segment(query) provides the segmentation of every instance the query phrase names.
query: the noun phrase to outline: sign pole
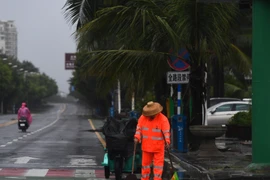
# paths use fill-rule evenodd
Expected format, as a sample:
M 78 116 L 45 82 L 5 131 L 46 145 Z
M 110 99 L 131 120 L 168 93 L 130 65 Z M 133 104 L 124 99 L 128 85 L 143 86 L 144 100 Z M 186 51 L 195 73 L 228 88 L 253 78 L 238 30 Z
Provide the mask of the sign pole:
M 177 103 L 177 115 L 180 115 L 181 113 L 181 84 L 178 84 L 178 89 L 177 93 L 178 91 L 177 96 L 178 94 Z
M 189 83 L 189 76 L 190 72 L 188 71 L 184 71 L 188 69 L 190 65 L 186 62 L 181 59 L 185 59 L 187 60 L 189 59 L 189 55 L 188 51 L 184 48 L 183 48 L 178 51 L 176 56 L 174 55 L 170 56 L 168 59 L 168 63 L 171 68 L 175 70 L 171 72 L 167 72 L 167 84 L 177 84 L 177 114 L 173 116 L 172 115 L 172 119 L 173 139 L 172 137 L 173 146 L 179 150 L 181 152 L 187 152 L 187 148 L 185 139 L 186 133 L 186 122 L 186 117 L 181 114 L 181 94 L 182 84 L 186 84 Z M 178 72 L 181 71 L 183 72 Z

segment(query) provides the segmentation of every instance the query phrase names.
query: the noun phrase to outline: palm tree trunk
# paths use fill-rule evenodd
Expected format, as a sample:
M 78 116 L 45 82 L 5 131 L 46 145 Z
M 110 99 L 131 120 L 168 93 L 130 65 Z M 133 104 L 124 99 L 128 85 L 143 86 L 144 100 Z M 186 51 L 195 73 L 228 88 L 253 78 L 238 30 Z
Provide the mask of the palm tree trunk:
M 170 88 L 167 83 L 166 76 L 165 74 L 160 82 L 155 85 L 155 94 L 157 102 L 159 102 L 164 108 L 163 107 L 163 112 L 166 116 L 167 114 L 166 109 L 167 109 L 166 105 L 166 101 L 167 99 L 165 98 L 169 96 L 169 92 L 171 92 L 169 90 Z
M 192 108 L 192 113 L 190 113 L 190 120 L 188 124 L 187 123 L 188 135 L 188 139 L 190 146 L 191 149 L 198 149 L 200 142 L 195 136 L 193 136 L 189 130 L 189 126 L 196 125 L 202 125 L 203 120 L 202 117 L 203 113 L 202 113 L 203 97 L 203 92 L 205 92 L 205 87 L 203 86 L 204 80 L 204 68 L 205 70 L 203 63 L 202 64 L 197 66 L 194 63 L 194 66 L 191 66 L 190 84 L 190 88 Z
M 222 62 L 218 61 L 217 57 L 215 57 L 213 61 L 214 66 L 213 71 L 213 96 L 216 97 L 224 97 L 224 66 Z
M 1 102 L 1 114 L 4 114 L 4 104 L 2 99 Z

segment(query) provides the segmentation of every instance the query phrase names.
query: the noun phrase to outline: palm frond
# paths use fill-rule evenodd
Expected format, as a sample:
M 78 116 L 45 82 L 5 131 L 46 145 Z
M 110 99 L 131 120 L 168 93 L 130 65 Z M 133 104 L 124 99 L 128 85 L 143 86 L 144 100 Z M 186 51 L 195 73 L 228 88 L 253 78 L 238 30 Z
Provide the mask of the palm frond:
M 217 54 L 222 54 L 223 49 L 228 44 L 229 40 L 227 35 L 231 26 L 233 25 L 234 19 L 237 14 L 237 8 L 235 4 L 229 3 L 223 3 L 207 4 L 199 3 L 195 0 L 173 0 L 173 3 L 170 4 L 168 11 L 172 14 L 171 21 L 175 22 L 174 26 L 181 39 L 187 44 L 195 45 L 201 39 L 206 38 L 210 48 Z
M 242 89 L 236 85 L 227 83 L 224 83 L 225 91 L 232 93 L 234 93 L 238 91 L 242 91 Z
M 240 50 L 230 45 L 230 29 L 238 12 L 236 5 L 231 3 L 203 4 L 199 3 L 195 0 L 172 0 L 168 1 L 160 0 L 127 0 L 126 4 L 117 5 L 110 7 L 103 8 L 97 11 L 95 18 L 85 24 L 78 30 L 76 35 L 79 51 L 93 51 L 86 53 L 81 70 L 85 74 L 98 76 L 101 80 L 109 77 L 113 79 L 123 78 L 123 81 L 137 88 L 140 86 L 152 85 L 166 75 L 166 71 L 170 70 L 166 61 L 169 49 L 179 50 L 179 48 L 186 47 L 189 51 L 194 64 L 204 63 L 208 60 L 210 53 L 208 52 L 213 52 L 217 55 L 219 60 L 223 60 L 233 52 L 240 55 L 235 60 L 242 58 L 239 62 L 239 67 L 247 70 L 247 57 L 240 53 Z M 101 42 L 108 42 L 108 46 L 100 46 Z M 123 50 L 116 50 L 123 46 Z
M 251 90 L 250 86 L 248 89 L 243 89 L 241 88 L 236 85 L 228 83 L 225 83 L 224 85 L 225 91 L 225 95 L 229 97 L 245 98 L 250 97 L 251 97 Z
M 65 17 L 67 21 L 71 23 L 72 25 L 76 24 L 77 28 L 81 27 L 82 26 L 87 22 L 88 22 L 94 18 L 96 12 L 99 8 L 101 5 L 101 1 L 97 0 L 67 0 L 64 6 L 63 5 L 64 13 Z
M 167 71 L 170 69 L 168 65 L 166 60 L 168 54 L 161 52 L 155 52 L 140 50 L 108 50 L 104 51 L 95 51 L 86 53 L 83 64 L 81 66 L 81 70 L 84 74 L 98 76 L 100 80 L 109 77 L 115 79 L 119 78 L 131 85 L 136 87 L 149 87 L 158 82 L 161 78 L 165 76 Z
M 236 68 L 239 72 L 243 72 L 241 73 L 245 75 L 250 75 L 252 66 L 251 62 L 251 58 L 249 57 L 244 53 L 236 46 L 233 44 L 231 44 L 232 54 L 231 58 L 229 62 L 232 66 Z
M 179 46 L 181 40 L 178 35 L 167 22 L 166 18 L 160 9 L 156 4 L 153 5 L 154 2 L 138 7 L 139 3 L 137 2 L 147 1 L 145 0 L 135 0 L 130 3 L 126 3 L 130 6 L 116 6 L 103 9 L 97 12 L 97 18 L 90 22 L 86 25 L 78 32 L 77 37 L 78 42 L 80 42 L 79 47 L 89 46 L 89 40 L 87 43 L 86 39 L 89 39 L 90 35 L 95 34 L 95 37 L 100 37 L 116 35 L 118 42 L 115 44 L 125 44 L 126 47 L 134 47 L 134 44 L 138 44 L 141 45 L 146 44 L 151 45 L 154 36 L 165 39 L 173 45 L 170 46 Z M 155 13 L 153 12 L 159 12 L 159 14 Z

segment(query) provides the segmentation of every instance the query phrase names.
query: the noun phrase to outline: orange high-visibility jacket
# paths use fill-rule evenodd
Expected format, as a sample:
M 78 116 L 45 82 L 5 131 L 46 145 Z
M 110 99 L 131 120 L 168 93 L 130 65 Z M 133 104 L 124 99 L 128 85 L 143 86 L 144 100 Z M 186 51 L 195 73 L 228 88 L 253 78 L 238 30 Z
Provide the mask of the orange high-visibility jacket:
M 156 117 L 151 122 L 149 118 L 143 115 L 139 118 L 135 135 L 134 137 L 138 139 L 138 140 L 142 142 L 142 150 L 148 152 L 158 152 L 165 149 L 164 148 L 165 142 L 162 134 L 162 130 L 163 132 L 167 143 L 170 144 L 170 125 L 168 120 L 166 116 L 161 113 L 160 113 L 156 115 Z

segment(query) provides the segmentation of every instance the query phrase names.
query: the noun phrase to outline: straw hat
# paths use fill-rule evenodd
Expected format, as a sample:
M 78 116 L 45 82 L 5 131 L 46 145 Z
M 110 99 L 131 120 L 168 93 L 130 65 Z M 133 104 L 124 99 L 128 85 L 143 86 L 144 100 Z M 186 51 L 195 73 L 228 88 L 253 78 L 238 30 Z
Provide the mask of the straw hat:
M 163 110 L 163 108 L 160 104 L 156 102 L 151 101 L 147 103 L 144 107 L 142 113 L 144 116 L 151 116 L 155 115 L 159 113 Z

